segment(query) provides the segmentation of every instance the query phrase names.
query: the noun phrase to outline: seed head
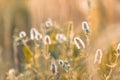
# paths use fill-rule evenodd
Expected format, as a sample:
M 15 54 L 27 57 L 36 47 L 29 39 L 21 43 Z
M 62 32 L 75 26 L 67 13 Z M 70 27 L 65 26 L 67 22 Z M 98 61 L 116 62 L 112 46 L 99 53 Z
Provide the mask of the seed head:
M 22 31 L 19 33 L 19 37 L 22 38 L 26 37 L 26 32 Z
M 57 67 L 55 63 L 51 63 L 50 69 L 52 73 L 52 74 L 56 75 L 57 73 Z
M 90 31 L 89 26 L 87 22 L 88 21 L 83 21 L 82 24 L 82 30 L 86 32 L 87 33 L 91 32 Z
M 32 28 L 30 32 L 30 36 L 31 40 L 35 40 L 34 39 L 38 40 L 42 38 L 42 34 L 41 34 L 34 28 Z
M 35 37 L 36 40 L 42 39 L 42 34 L 40 34 L 37 30 Z
M 44 38 L 44 44 L 46 45 L 51 44 L 51 41 L 50 36 L 46 35 Z
M 58 64 L 61 65 L 63 65 L 64 64 L 63 60 L 59 59 L 61 60 L 58 60 Z
M 38 31 L 34 28 L 33 27 L 30 31 L 30 39 L 33 40 L 35 39 L 36 34 Z
M 97 49 L 94 60 L 94 64 L 100 64 L 101 62 L 102 56 L 103 54 L 101 49 Z
M 67 40 L 66 39 L 66 38 L 64 34 L 57 34 L 56 36 L 56 40 L 61 43 Z
M 79 37 L 75 37 L 74 40 L 74 42 L 78 49 L 83 48 L 85 48 L 85 44 L 84 43 Z
M 48 19 L 45 23 L 46 27 L 50 27 L 53 26 L 52 20 L 49 18 Z

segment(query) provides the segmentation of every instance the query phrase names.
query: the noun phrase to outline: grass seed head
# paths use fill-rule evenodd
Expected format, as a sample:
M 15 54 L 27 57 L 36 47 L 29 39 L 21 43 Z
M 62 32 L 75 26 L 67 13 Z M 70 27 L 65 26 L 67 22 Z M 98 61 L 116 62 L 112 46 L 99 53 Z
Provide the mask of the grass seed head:
M 44 38 L 44 44 L 46 45 L 51 44 L 51 40 L 49 35 L 46 35 Z
M 53 26 L 52 20 L 49 18 L 48 19 L 45 23 L 46 27 L 50 27 Z
M 84 43 L 79 37 L 75 37 L 74 40 L 74 42 L 76 46 L 78 49 L 83 48 L 85 48 L 85 44 Z
M 63 60 L 59 59 L 61 60 L 58 60 L 58 64 L 63 66 L 64 64 Z
M 52 74 L 56 75 L 57 73 L 57 67 L 55 63 L 51 63 L 50 69 L 52 73 Z
M 94 60 L 94 64 L 100 64 L 101 62 L 102 57 L 103 53 L 101 49 L 97 49 Z
M 34 28 L 33 27 L 30 31 L 30 39 L 33 40 L 35 39 L 36 34 L 38 31 Z
M 26 32 L 22 31 L 19 33 L 19 37 L 22 38 L 26 37 Z
M 86 32 L 84 33 L 89 33 L 90 31 L 89 26 L 87 22 L 88 21 L 83 21 L 82 24 L 82 30 Z
M 61 43 L 67 40 L 66 39 L 66 38 L 64 34 L 57 34 L 56 36 L 56 40 Z
M 42 34 L 37 31 L 35 37 L 36 40 L 42 39 Z

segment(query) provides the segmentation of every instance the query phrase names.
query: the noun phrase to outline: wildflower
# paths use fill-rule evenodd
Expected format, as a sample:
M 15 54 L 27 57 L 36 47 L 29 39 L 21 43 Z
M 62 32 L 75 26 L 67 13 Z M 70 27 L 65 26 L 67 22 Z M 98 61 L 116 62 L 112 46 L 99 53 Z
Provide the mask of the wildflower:
M 97 49 L 94 60 L 94 64 L 97 64 L 95 63 L 100 64 L 101 62 L 102 56 L 103 54 L 101 49 Z
M 19 33 L 19 37 L 22 38 L 26 37 L 26 32 L 22 31 Z
M 57 34 L 56 36 L 56 40 L 61 43 L 67 40 L 66 39 L 66 38 L 64 34 Z
M 38 31 L 34 28 L 33 27 L 30 31 L 30 39 L 33 40 L 35 39 L 35 36 L 37 32 Z
M 78 49 L 83 48 L 85 48 L 85 44 L 84 43 L 79 37 L 75 37 L 74 39 L 75 45 L 76 45 Z
M 44 38 L 44 43 L 45 45 L 50 44 L 51 44 L 51 41 L 50 36 L 46 35 Z
M 49 18 L 48 19 L 45 23 L 46 27 L 54 26 L 53 25 L 52 20 Z
M 42 34 L 40 34 L 37 30 L 35 37 L 36 40 L 42 39 Z
M 119 54 L 120 52 L 120 43 L 119 43 L 116 50 Z
M 55 63 L 52 63 L 50 67 L 50 69 L 52 72 L 52 74 L 56 75 L 57 73 L 57 67 Z
M 83 21 L 82 23 L 82 27 L 83 31 L 85 31 L 87 33 L 91 32 L 90 31 L 89 26 L 87 22 L 88 21 Z

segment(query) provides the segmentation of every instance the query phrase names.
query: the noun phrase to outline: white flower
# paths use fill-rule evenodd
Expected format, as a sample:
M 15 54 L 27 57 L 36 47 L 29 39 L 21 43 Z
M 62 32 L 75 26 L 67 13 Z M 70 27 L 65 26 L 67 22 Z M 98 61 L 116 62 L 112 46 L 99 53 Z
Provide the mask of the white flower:
M 66 38 L 64 34 L 57 34 L 56 36 L 56 40 L 61 43 L 67 40 L 66 39 Z
M 79 37 L 75 37 L 74 39 L 75 45 L 76 45 L 78 49 L 83 48 L 85 48 L 85 44 L 84 43 Z
M 55 63 L 51 63 L 50 69 L 53 74 L 56 75 L 57 73 L 57 67 Z
M 44 38 L 44 43 L 45 45 L 50 44 L 51 44 L 51 40 L 49 35 L 46 35 Z
M 94 64 L 100 64 L 101 62 L 102 56 L 103 54 L 101 49 L 97 49 L 94 60 Z
M 116 50 L 119 54 L 120 52 L 120 43 L 119 43 Z
M 91 32 L 90 31 L 89 26 L 87 22 L 88 21 L 83 21 L 82 24 L 82 30 L 86 32 L 87 33 Z
M 19 33 L 19 37 L 22 38 L 26 37 L 26 32 L 22 31 Z
M 45 23 L 46 27 L 54 26 L 53 25 L 52 20 L 49 18 L 48 19 Z

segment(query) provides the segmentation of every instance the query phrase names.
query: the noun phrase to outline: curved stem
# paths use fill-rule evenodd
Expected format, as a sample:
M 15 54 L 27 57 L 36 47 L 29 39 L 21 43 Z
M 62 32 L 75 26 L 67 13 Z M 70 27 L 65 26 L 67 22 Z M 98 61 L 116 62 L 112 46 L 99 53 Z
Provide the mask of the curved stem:
M 109 66 L 107 66 L 111 68 L 107 76 L 105 76 L 105 80 L 109 80 L 110 77 L 112 73 L 114 68 L 115 68 L 119 57 L 119 53 L 115 54 L 116 58 L 114 63 L 113 64 Z

